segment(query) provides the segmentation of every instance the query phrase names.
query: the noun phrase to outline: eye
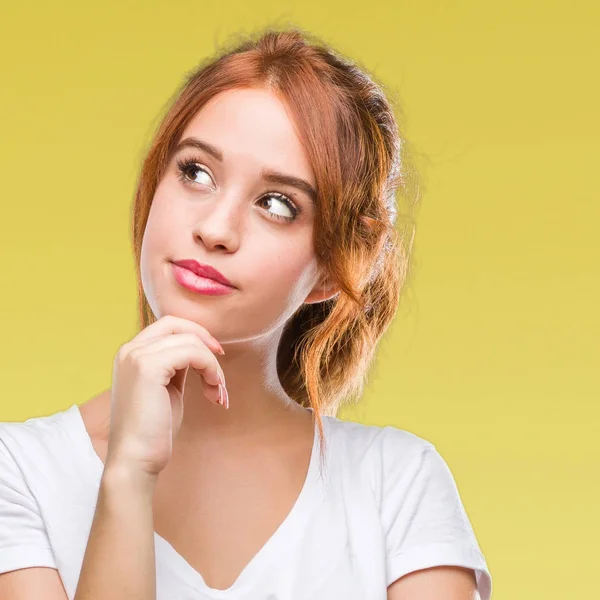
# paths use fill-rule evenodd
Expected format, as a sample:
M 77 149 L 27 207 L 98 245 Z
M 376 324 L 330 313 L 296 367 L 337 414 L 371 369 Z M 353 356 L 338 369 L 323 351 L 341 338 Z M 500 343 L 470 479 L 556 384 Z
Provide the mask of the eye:
M 189 181 L 196 183 L 202 183 L 195 180 L 196 177 L 195 172 L 199 172 L 207 176 L 209 181 L 213 181 L 207 171 L 201 167 L 193 160 L 188 159 L 186 160 L 177 160 L 177 167 L 179 172 L 178 179 L 185 183 Z
M 267 200 L 271 200 L 271 205 L 273 205 L 273 200 L 287 211 L 289 215 L 281 214 L 270 212 L 270 215 L 279 220 L 294 221 L 301 212 L 301 208 L 287 196 L 278 192 L 268 192 L 259 199 L 260 204 Z M 196 180 L 197 174 L 204 174 L 210 183 L 212 179 L 207 171 L 194 160 L 187 159 L 177 161 L 178 175 L 178 179 L 186 184 L 194 183 L 192 184 L 207 185 Z M 282 210 L 279 207 L 278 211 Z
M 277 219 L 291 221 L 295 220 L 300 213 L 300 208 L 295 204 L 286 196 L 277 192 L 270 192 L 260 198 L 259 203 L 269 199 L 276 200 L 279 204 L 284 206 L 287 211 L 292 214 L 291 216 L 287 216 L 280 214 L 270 213 Z

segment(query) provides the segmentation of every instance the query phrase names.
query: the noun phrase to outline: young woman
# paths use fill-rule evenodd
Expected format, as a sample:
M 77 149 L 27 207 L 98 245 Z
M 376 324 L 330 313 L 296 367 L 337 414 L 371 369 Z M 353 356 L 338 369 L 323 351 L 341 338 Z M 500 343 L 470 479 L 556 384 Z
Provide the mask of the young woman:
M 378 342 L 392 321 L 407 274 L 412 235 L 397 228 L 397 198 L 411 199 L 412 182 L 392 108 L 379 86 L 359 68 L 301 30 L 268 30 L 218 55 L 191 74 L 171 104 L 143 163 L 133 209 L 133 245 L 139 285 L 140 332 L 116 351 L 111 388 L 81 405 L 21 423 L 0 424 L 0 599 L 101 600 L 309 600 L 490 600 L 491 577 L 448 467 L 431 443 L 404 430 L 341 421 L 335 415 L 341 402 L 359 396 Z

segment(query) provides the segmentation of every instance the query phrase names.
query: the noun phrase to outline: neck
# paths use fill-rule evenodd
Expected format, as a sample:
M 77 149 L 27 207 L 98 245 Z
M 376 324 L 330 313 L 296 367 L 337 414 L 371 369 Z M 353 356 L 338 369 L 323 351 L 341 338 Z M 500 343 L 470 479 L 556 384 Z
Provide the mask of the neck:
M 283 425 L 313 420 L 312 412 L 300 406 L 287 395 L 281 385 L 276 371 L 276 352 L 279 340 L 267 339 L 265 335 L 258 340 L 224 344 L 225 356 L 216 355 L 224 373 L 229 399 L 229 410 L 217 405 L 205 397 L 202 388 L 200 375 L 192 369 L 188 369 L 184 391 L 184 410 L 180 433 L 182 438 L 192 442 L 196 439 L 219 438 L 263 438 L 268 430 L 270 435 L 285 431 Z

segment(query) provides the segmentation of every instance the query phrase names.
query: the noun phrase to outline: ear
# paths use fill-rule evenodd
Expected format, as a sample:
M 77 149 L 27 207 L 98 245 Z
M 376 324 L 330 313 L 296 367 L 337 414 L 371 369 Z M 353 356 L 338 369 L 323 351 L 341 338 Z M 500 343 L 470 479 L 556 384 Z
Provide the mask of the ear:
M 322 302 L 331 298 L 338 294 L 340 290 L 336 284 L 328 278 L 321 278 L 317 284 L 313 288 L 304 301 L 305 304 L 310 304 Z

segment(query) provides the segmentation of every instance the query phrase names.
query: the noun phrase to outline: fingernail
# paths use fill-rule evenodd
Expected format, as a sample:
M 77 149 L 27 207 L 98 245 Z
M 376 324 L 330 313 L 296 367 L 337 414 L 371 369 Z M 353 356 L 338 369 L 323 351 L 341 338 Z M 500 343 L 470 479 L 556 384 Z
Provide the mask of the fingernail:
M 221 355 L 224 355 L 225 353 L 222 347 L 218 341 L 213 337 L 213 342 L 214 340 L 216 347 L 217 345 L 217 353 Z
M 224 374 L 222 370 L 219 365 L 218 374 L 218 376 L 220 384 L 224 387 L 226 386 L 226 384 Z
M 224 401 L 223 404 L 224 408 L 228 409 L 229 407 L 229 398 L 227 390 L 225 386 L 222 386 L 223 396 Z
M 220 384 L 219 383 L 218 392 L 219 393 L 218 400 L 218 404 L 222 405 L 223 407 L 225 404 L 224 395 L 224 391 L 225 387 Z

